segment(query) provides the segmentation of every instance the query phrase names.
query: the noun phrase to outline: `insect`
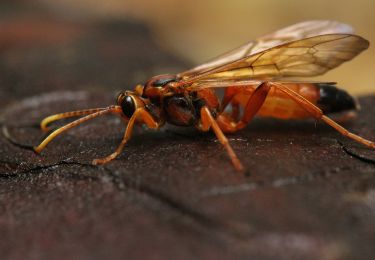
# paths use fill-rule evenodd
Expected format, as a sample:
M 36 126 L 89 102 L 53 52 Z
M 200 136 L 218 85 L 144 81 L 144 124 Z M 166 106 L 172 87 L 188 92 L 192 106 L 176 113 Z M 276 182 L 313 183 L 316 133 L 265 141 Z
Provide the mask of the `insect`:
M 180 126 L 192 126 L 202 131 L 212 130 L 220 142 L 225 148 L 236 170 L 244 170 L 243 166 L 224 134 L 235 132 L 245 127 L 255 115 L 286 119 L 296 119 L 313 118 L 323 121 L 344 135 L 370 148 L 375 148 L 375 143 L 349 132 L 325 114 L 340 112 L 347 113 L 358 108 L 356 100 L 345 91 L 336 87 L 335 83 L 294 80 L 293 77 L 318 76 L 355 57 L 369 46 L 369 42 L 360 36 L 354 35 L 351 26 L 333 21 L 307 21 L 290 26 L 259 38 L 199 66 L 178 74 L 168 74 L 155 76 L 142 85 L 137 85 L 133 91 L 122 91 L 117 98 L 117 105 L 107 107 L 62 113 L 46 117 L 41 123 L 42 130 L 49 131 L 48 125 L 54 121 L 66 118 L 82 116 L 82 117 L 51 132 L 34 150 L 39 153 L 56 137 L 66 131 L 84 122 L 106 114 L 115 114 L 120 116 L 127 126 L 122 141 L 116 150 L 107 157 L 93 160 L 94 165 L 107 163 L 118 156 L 131 136 L 134 124 L 145 125 L 150 128 L 157 129 L 168 123 Z M 215 93 L 217 88 L 224 88 L 224 96 L 221 101 Z

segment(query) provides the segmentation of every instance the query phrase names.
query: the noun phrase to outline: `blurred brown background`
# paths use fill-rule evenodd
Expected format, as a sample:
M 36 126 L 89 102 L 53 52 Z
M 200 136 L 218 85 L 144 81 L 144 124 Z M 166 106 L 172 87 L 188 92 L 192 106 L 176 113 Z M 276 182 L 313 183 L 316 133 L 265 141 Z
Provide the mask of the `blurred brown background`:
M 56 15 L 75 20 L 100 19 L 114 18 L 119 19 L 131 19 L 145 22 L 150 28 L 160 44 L 165 48 L 179 55 L 195 64 L 203 62 L 221 53 L 263 34 L 300 21 L 316 19 L 329 19 L 347 23 L 353 26 L 358 34 L 366 38 L 371 42 L 375 42 L 375 1 L 371 0 L 344 1 L 336 0 L 318 0 L 310 1 L 288 0 L 284 1 L 272 0 L 255 0 L 251 1 L 241 0 L 223 1 L 225 0 L 189 1 L 161 0 L 156 1 L 124 0 L 108 0 L 104 1 L 88 0 L 38 0 L 32 2 L 45 7 Z M 369 93 L 374 92 L 375 79 L 371 76 L 375 73 L 375 48 L 371 48 L 349 63 L 319 78 L 337 82 L 355 94 Z

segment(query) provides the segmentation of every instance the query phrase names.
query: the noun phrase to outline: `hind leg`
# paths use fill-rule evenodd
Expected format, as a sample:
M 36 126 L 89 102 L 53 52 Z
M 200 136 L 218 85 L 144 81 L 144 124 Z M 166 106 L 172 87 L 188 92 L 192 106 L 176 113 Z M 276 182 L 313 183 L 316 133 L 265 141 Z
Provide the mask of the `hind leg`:
M 294 91 L 278 83 L 273 82 L 269 83 L 287 95 L 308 112 L 315 118 L 323 121 L 335 129 L 340 133 L 345 136 L 370 148 L 375 148 L 375 143 L 362 137 L 352 133 L 337 123 L 327 116 L 323 114 L 323 111 L 312 103 Z
M 232 133 L 237 131 L 245 127 L 253 118 L 257 113 L 262 106 L 271 88 L 268 82 L 264 82 L 258 86 L 254 91 L 247 102 L 242 117 L 239 121 L 234 117 L 225 113 L 220 114 L 216 119 L 220 127 L 224 132 L 228 133 Z M 238 104 L 234 103 L 233 102 L 235 110 L 235 116 L 237 116 L 239 112 L 238 111 Z

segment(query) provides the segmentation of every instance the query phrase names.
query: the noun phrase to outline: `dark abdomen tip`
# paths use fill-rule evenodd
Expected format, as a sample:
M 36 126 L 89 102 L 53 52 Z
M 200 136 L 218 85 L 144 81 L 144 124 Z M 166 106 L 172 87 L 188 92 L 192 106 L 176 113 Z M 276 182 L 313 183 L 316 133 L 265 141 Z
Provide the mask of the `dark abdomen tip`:
M 324 113 L 336 113 L 348 111 L 353 110 L 358 110 L 358 104 L 356 100 L 348 93 L 344 90 L 338 88 L 334 86 L 326 84 L 317 84 L 320 93 L 320 97 L 317 103 L 319 107 L 323 110 Z

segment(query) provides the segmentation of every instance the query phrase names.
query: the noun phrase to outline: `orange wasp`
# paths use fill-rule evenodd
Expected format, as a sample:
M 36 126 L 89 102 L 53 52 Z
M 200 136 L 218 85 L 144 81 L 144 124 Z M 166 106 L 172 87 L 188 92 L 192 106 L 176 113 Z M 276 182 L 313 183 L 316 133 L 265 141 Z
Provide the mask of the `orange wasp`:
M 119 155 L 130 138 L 135 123 L 156 129 L 167 123 L 180 126 L 193 126 L 202 131 L 212 130 L 227 152 L 236 170 L 242 171 L 243 166 L 223 133 L 233 133 L 245 127 L 255 115 L 286 119 L 295 119 L 314 118 L 325 122 L 343 135 L 371 148 L 375 148 L 375 143 L 350 132 L 331 119 L 325 114 L 341 112 L 346 113 L 358 109 L 357 101 L 345 91 L 336 87 L 335 83 L 327 82 L 297 81 L 287 77 L 303 77 L 320 75 L 353 58 L 369 46 L 369 42 L 360 36 L 354 35 L 351 26 L 333 21 L 307 21 L 290 26 L 259 38 L 214 59 L 209 62 L 178 74 L 159 75 L 151 78 L 143 85 L 137 85 L 133 91 L 122 91 L 117 98 L 117 105 L 108 107 L 69 112 L 48 116 L 41 123 L 41 129 L 48 132 L 48 126 L 51 122 L 65 118 L 80 116 L 82 117 L 53 131 L 34 150 L 39 153 L 56 137 L 67 130 L 93 118 L 110 113 L 119 115 L 127 125 L 122 141 L 116 150 L 107 157 L 93 160 L 94 165 L 107 163 Z M 215 93 L 215 88 L 225 88 L 224 96 L 221 102 Z

